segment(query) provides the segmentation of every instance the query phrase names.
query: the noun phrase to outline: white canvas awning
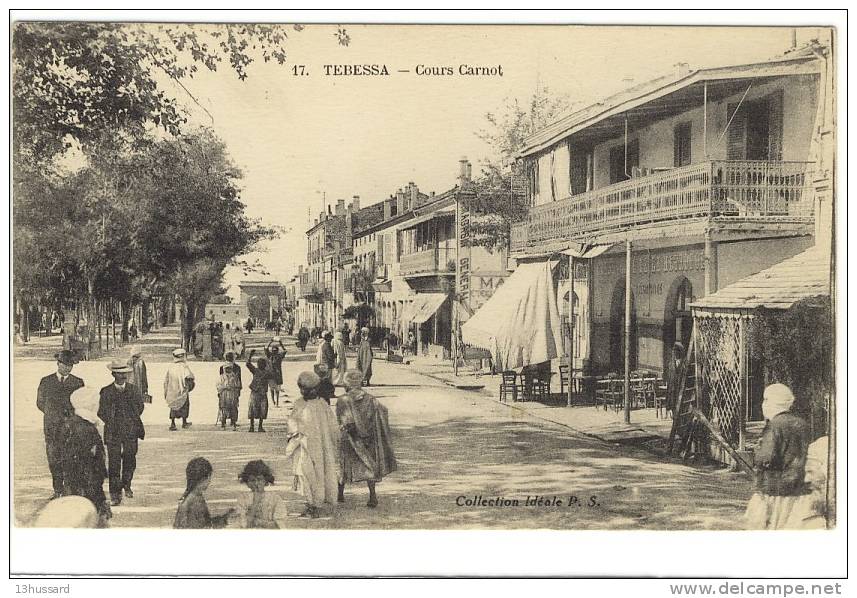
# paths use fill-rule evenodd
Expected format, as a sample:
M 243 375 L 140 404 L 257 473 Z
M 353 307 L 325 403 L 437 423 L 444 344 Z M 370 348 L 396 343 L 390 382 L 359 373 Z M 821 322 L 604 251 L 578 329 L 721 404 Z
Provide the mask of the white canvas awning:
M 462 339 L 465 344 L 491 351 L 496 367 L 501 370 L 516 369 L 527 365 L 545 362 L 562 355 L 562 342 L 560 316 L 558 311 L 552 271 L 557 262 L 545 260 L 520 264 L 496 292 L 462 327 Z
M 447 298 L 447 295 L 442 293 L 424 293 L 415 295 L 410 305 L 407 306 L 403 317 L 403 321 L 418 324 L 422 324 L 433 316 L 443 304 Z
M 571 243 L 569 248 L 563 251 L 562 254 L 577 258 L 592 258 L 600 256 L 612 248 L 614 244 L 594 245 L 579 243 Z

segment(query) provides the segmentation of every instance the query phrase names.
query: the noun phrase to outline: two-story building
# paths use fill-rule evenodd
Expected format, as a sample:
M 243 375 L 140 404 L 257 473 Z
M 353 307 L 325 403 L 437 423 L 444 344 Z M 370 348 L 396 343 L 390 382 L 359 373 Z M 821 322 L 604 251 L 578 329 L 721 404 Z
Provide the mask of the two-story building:
M 454 325 L 454 310 L 458 308 L 462 318 L 482 305 L 503 282 L 508 274 L 506 249 L 477 246 L 470 242 L 470 221 L 479 215 L 469 213 L 468 201 L 475 193 L 471 175 L 471 165 L 464 157 L 459 163 L 459 182 L 455 187 L 413 208 L 413 217 L 398 226 L 399 274 L 411 290 L 412 300 L 406 308 L 402 319 L 404 326 L 414 332 L 421 352 L 432 356 L 450 358 L 451 354 L 451 341 Z
M 569 300 L 574 304 L 576 365 L 595 373 L 621 372 L 624 367 L 626 288 L 630 288 L 630 368 L 663 371 L 675 341 L 687 344 L 691 331 L 690 302 L 796 254 L 813 244 L 814 199 L 812 186 L 819 117 L 820 72 L 824 64 L 810 47 L 759 63 L 691 70 L 682 65 L 670 75 L 633 87 L 572 114 L 528 138 L 520 154 L 531 206 L 526 220 L 513 226 L 511 251 L 520 262 L 554 259 L 571 260 L 575 282 L 559 280 L 557 298 L 560 314 L 569 314 Z

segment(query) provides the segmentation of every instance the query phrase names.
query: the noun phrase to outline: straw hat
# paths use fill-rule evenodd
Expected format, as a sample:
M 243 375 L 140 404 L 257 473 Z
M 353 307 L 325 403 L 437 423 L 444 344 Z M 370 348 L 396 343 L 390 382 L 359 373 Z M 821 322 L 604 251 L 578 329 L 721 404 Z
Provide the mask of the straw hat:
M 107 367 L 113 373 L 132 373 L 133 369 L 127 364 L 127 362 L 120 359 L 113 359 Z
M 182 348 L 178 348 L 174 350 L 173 349 L 172 354 L 174 358 L 181 358 L 186 356 L 186 351 Z
M 793 405 L 795 398 L 791 390 L 785 384 L 776 383 L 766 387 L 763 394 L 764 400 L 763 399 L 762 409 L 764 417 L 769 420 L 783 412 L 787 412 Z

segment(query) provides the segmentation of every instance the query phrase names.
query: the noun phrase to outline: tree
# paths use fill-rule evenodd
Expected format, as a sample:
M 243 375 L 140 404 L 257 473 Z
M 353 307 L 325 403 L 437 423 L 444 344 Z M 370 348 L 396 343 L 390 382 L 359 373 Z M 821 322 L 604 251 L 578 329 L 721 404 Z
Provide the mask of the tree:
M 168 139 L 177 140 L 188 122 L 182 106 L 163 83 L 171 79 L 195 101 L 183 82 L 203 67 L 213 71 L 226 62 L 239 79 L 245 79 L 254 60 L 286 62 L 286 42 L 290 32 L 303 30 L 303 26 L 238 24 L 209 25 L 60 22 L 24 22 L 13 25 L 12 46 L 14 291 L 22 316 L 22 332 L 26 335 L 26 314 L 31 301 L 61 309 L 70 299 L 78 303 L 86 296 L 89 320 L 94 322 L 97 300 L 120 301 L 124 308 L 123 337 L 131 304 L 141 300 L 145 310 L 148 301 L 175 288 L 193 288 L 198 294 L 230 260 L 248 269 L 253 266 L 236 260 L 236 251 L 255 246 L 257 240 L 273 232 L 245 219 L 234 186 L 224 185 L 222 176 L 208 189 L 197 188 L 197 206 L 206 204 L 202 197 L 227 203 L 212 226 L 220 226 L 226 218 L 237 217 L 237 225 L 203 232 L 198 226 L 190 244 L 174 255 L 163 248 L 170 230 L 147 221 L 145 210 L 153 208 L 151 190 L 170 177 L 171 164 L 157 161 L 154 130 L 160 128 Z M 226 236 L 210 261 L 200 258 L 201 251 L 211 247 L 211 237 L 225 231 Z M 70 156 L 85 165 L 73 173 L 62 164 Z M 351 42 L 346 30 L 340 27 L 334 35 L 342 46 Z M 208 148 L 225 157 L 223 148 L 209 142 Z M 155 209 L 171 205 L 162 194 Z M 201 147 L 199 137 L 184 147 Z M 206 195 L 226 189 L 228 196 Z M 159 167 L 158 175 L 148 171 L 151 164 Z M 155 231 L 161 234 L 156 240 L 145 236 Z M 234 179 L 235 172 L 218 173 Z
M 12 38 L 13 152 L 21 158 L 43 163 L 64 152 L 76 142 L 84 147 L 103 132 L 124 129 L 138 132 L 147 125 L 159 126 L 172 135 L 178 134 L 186 119 L 179 103 L 162 85 L 165 76 L 183 87 L 182 81 L 194 76 L 201 65 L 214 72 L 226 61 L 239 79 L 244 80 L 254 59 L 285 63 L 288 32 L 303 30 L 302 26 L 246 24 L 150 24 L 83 22 L 21 22 L 14 25 Z M 341 27 L 335 35 L 341 45 L 348 45 L 350 37 Z
M 834 388 L 833 367 L 833 335 L 831 303 L 830 297 L 814 297 L 799 301 L 787 310 L 760 309 L 753 323 L 751 338 L 751 352 L 763 365 L 766 384 L 778 382 L 789 386 L 796 398 L 795 410 L 806 414 L 813 428 L 815 438 L 828 432 L 828 400 Z
M 486 125 L 475 134 L 494 150 L 494 154 L 481 160 L 482 173 L 474 182 L 473 193 L 465 205 L 472 211 L 470 244 L 490 248 L 506 247 L 509 241 L 511 223 L 524 219 L 529 208 L 524 194 L 512 190 L 513 164 L 528 137 L 556 120 L 573 106 L 567 95 L 550 93 L 547 87 L 537 86 L 526 104 L 522 104 L 516 99 L 507 97 L 499 112 L 489 112 L 485 114 Z

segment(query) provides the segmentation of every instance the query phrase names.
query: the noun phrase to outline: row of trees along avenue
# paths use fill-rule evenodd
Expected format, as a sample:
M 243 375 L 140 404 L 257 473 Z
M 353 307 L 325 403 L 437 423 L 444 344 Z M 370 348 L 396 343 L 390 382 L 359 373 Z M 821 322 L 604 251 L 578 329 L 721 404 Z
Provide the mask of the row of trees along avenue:
M 122 340 L 127 340 L 130 314 L 142 313 L 140 325 L 146 326 L 156 310 L 165 313 L 176 297 L 181 302 L 184 342 L 189 344 L 191 328 L 207 299 L 220 291 L 223 270 L 230 265 L 253 267 L 239 259 L 279 232 L 247 216 L 239 194 L 240 171 L 234 166 L 223 142 L 211 130 L 189 126 L 187 112 L 172 90 L 186 90 L 183 83 L 202 67 L 215 72 L 222 64 L 243 81 L 253 60 L 285 62 L 287 37 L 301 30 L 300 26 L 235 24 L 214 26 L 89 23 L 18 23 L 14 25 L 12 50 L 13 124 L 13 288 L 21 334 L 26 338 L 31 307 L 51 312 L 74 310 L 76 320 L 88 323 L 89 343 L 101 344 L 100 323 L 119 321 Z M 340 28 L 338 43 L 348 45 L 348 35 Z

